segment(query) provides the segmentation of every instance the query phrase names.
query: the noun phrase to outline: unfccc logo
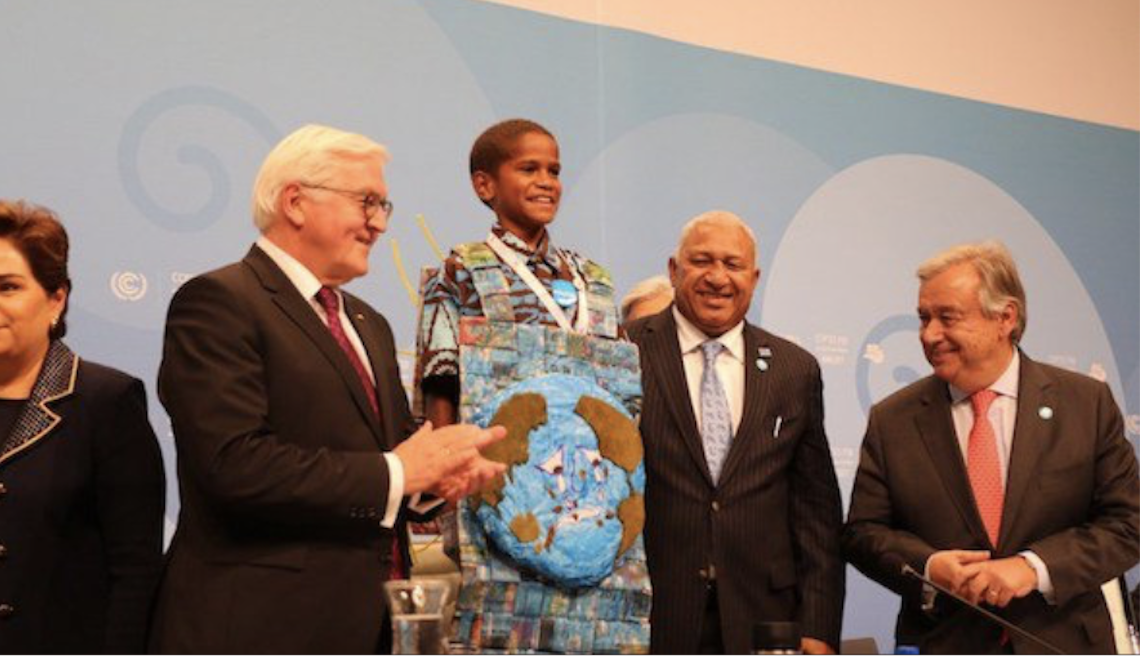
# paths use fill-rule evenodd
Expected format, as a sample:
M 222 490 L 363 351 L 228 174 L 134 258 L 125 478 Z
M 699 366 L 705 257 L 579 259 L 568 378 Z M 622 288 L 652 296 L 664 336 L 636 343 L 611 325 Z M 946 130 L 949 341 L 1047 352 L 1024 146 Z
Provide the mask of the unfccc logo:
M 137 301 L 143 298 L 147 289 L 147 280 L 143 274 L 129 271 L 113 272 L 110 281 L 111 290 L 118 299 L 125 301 Z

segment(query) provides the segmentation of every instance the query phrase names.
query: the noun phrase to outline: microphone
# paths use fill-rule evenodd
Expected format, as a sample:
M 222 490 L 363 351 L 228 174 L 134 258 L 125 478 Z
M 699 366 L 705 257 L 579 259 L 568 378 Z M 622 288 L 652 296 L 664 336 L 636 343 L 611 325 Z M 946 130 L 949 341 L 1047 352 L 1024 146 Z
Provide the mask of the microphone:
M 1038 637 L 996 614 L 978 605 L 974 604 L 947 588 L 931 580 L 903 561 L 900 568 L 901 574 L 918 580 L 953 599 L 977 613 L 998 624 L 1010 632 L 1022 637 L 1052 653 L 1064 655 L 1065 652 L 1043 639 Z

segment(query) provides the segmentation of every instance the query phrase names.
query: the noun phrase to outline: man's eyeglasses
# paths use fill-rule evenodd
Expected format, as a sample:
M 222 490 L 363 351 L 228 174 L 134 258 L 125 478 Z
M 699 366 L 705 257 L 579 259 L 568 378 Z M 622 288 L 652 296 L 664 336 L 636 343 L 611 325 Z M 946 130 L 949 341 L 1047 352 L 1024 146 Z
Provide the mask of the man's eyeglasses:
M 366 219 L 372 220 L 379 212 L 383 212 L 385 219 L 390 218 L 393 211 L 393 203 L 372 192 L 367 193 L 330 187 L 328 186 L 299 182 L 299 186 L 307 188 L 318 189 L 336 193 L 359 200 Z

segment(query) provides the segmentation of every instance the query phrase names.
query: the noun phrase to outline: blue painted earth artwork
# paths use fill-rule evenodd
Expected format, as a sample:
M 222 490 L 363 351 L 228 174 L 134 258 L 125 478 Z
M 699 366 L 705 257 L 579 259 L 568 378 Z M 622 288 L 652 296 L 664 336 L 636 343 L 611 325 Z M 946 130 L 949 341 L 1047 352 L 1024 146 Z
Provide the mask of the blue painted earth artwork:
M 629 521 L 638 534 L 643 520 L 644 466 L 640 441 L 630 415 L 617 398 L 589 379 L 555 373 L 520 382 L 500 392 L 473 416 L 475 423 L 486 427 L 504 404 L 510 404 L 504 414 L 512 414 L 520 399 L 529 398 L 531 411 L 545 403 L 545 422 L 535 419 L 519 428 L 514 448 L 515 460 L 508 471 L 497 503 L 479 503 L 475 512 L 492 544 L 516 563 L 563 587 L 576 588 L 596 585 L 613 571 L 624 545 L 627 549 L 631 538 L 624 522 Z M 600 437 L 587 419 L 591 415 L 598 426 L 626 425 L 627 431 L 605 429 Z M 614 441 L 631 437 L 638 443 L 632 448 Z M 592 414 L 582 411 L 583 399 L 595 410 Z M 638 508 L 636 517 L 630 521 L 629 508 Z M 524 444 L 521 433 L 529 434 Z

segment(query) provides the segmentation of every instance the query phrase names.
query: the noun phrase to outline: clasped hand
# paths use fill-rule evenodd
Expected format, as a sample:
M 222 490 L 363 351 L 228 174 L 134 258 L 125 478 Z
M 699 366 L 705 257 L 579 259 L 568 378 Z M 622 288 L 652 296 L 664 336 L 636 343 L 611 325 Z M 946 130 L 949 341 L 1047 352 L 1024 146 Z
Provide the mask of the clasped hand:
M 400 458 L 404 471 L 406 495 L 429 492 L 453 502 L 487 485 L 492 480 L 506 471 L 506 465 L 485 459 L 479 452 L 506 436 L 506 430 L 500 426 L 484 429 L 468 424 L 458 424 L 435 429 L 429 421 L 394 449 L 393 453 Z
M 937 552 L 931 556 L 928 565 L 928 575 L 935 582 L 955 592 L 973 604 L 984 602 L 992 606 L 1003 608 L 1016 598 L 1025 597 L 1037 588 L 1037 573 L 1025 558 L 1019 555 L 998 559 L 991 559 L 989 551 L 946 550 Z

